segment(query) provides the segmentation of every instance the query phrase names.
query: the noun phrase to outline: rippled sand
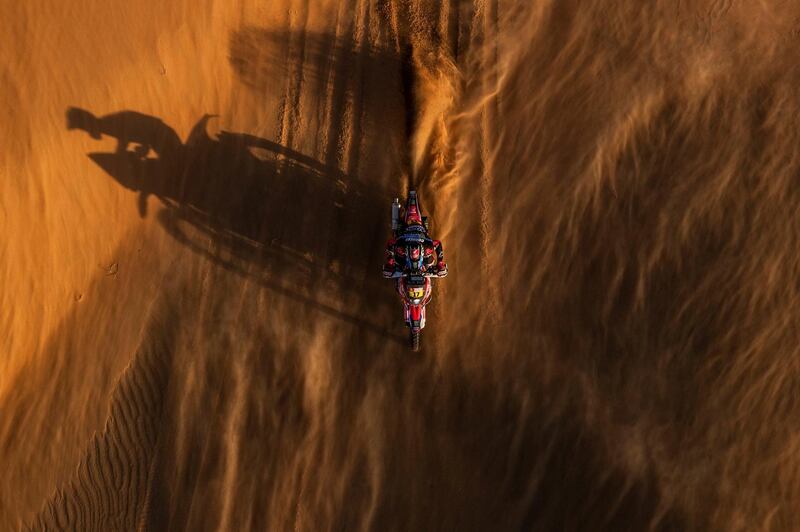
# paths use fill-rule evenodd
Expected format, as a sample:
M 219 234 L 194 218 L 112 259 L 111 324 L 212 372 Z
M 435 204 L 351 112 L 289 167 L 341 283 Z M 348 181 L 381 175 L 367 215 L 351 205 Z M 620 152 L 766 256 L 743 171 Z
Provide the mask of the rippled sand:
M 0 125 L 0 258 L 0 518 L 0 529 L 131 530 L 791 530 L 800 528 L 800 148 L 799 8 L 790 2 L 679 1 L 300 1 L 46 2 L 0 2 L 0 19 L 7 22 L 0 49 L 0 97 L 7 115 Z M 380 277 L 391 199 L 417 186 L 435 236 L 443 240 L 451 274 L 437 283 L 420 354 L 410 353 L 394 288 Z

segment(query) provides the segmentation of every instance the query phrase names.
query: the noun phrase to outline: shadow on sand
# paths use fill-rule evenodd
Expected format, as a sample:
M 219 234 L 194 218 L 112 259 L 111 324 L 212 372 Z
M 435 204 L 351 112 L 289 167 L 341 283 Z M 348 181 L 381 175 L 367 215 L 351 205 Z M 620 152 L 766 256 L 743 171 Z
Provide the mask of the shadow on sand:
M 386 288 L 378 275 L 382 238 L 386 231 L 385 211 L 391 197 L 379 189 L 361 183 L 337 169 L 274 142 L 248 134 L 223 131 L 214 139 L 205 131 L 211 115 L 201 117 L 183 144 L 174 130 L 158 118 L 127 110 L 99 117 L 81 108 L 67 109 L 67 129 L 82 129 L 98 140 L 105 134 L 118 140 L 115 152 L 91 152 L 87 156 L 125 188 L 138 192 L 137 206 L 142 217 L 148 216 L 148 198 L 155 197 L 165 207 L 155 214 L 161 226 L 177 240 L 228 270 L 254 279 L 263 285 L 348 322 L 400 341 L 402 337 L 388 334 L 389 323 L 380 326 L 316 300 L 314 296 L 319 283 L 334 284 L 339 290 L 359 292 L 356 299 L 364 301 Z

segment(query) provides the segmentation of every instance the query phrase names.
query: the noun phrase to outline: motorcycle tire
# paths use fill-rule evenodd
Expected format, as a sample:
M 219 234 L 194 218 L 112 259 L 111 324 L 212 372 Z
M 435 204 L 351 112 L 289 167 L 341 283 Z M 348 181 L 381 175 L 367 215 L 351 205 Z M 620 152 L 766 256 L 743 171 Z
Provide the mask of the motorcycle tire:
M 421 335 L 419 331 L 410 331 L 410 343 L 412 351 L 417 352 L 420 348 L 420 337 Z

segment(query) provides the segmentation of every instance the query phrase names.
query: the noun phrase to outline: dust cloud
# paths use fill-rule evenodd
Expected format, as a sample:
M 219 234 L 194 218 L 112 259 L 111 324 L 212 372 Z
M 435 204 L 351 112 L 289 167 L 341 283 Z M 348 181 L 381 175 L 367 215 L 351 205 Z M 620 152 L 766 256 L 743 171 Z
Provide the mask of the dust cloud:
M 797 67 L 800 8 L 791 2 L 673 1 L 365 1 L 105 2 L 0 2 L 0 19 L 7 21 L 0 62 L 2 212 L 0 379 L 0 530 L 794 530 L 800 527 L 800 326 L 797 310 L 800 299 L 800 74 Z M 451 274 L 436 285 L 421 353 L 410 353 L 393 287 L 379 276 L 391 199 L 416 186 L 436 237 L 443 240 Z

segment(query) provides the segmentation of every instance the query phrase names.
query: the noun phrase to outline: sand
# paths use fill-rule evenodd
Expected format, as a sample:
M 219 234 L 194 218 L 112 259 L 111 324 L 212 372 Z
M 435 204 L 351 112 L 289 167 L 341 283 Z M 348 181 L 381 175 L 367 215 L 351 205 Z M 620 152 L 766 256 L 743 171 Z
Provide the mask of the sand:
M 800 528 L 800 356 L 800 189 L 798 31 L 800 9 L 788 2 L 676 1 L 362 1 L 46 2 L 0 2 L 0 19 L 9 22 L 0 47 L 0 98 L 8 112 L 0 127 L 0 231 L 0 328 L 0 530 L 43 530 L 788 530 Z M 442 239 L 451 274 L 436 284 L 420 354 L 409 351 L 399 300 L 380 274 L 392 198 L 417 187 L 435 237 Z

